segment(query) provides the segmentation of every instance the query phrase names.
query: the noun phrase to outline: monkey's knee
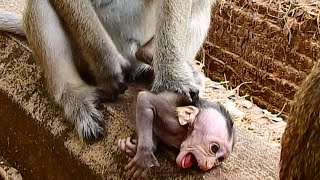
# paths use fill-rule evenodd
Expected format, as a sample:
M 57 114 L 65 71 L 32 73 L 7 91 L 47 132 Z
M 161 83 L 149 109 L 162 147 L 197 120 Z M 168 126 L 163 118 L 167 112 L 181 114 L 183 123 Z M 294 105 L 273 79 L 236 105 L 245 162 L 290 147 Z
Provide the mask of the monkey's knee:
M 86 85 L 81 87 L 73 87 L 69 86 L 64 92 L 61 97 L 61 98 L 58 102 L 64 109 L 65 116 L 75 124 L 75 127 L 81 139 L 88 140 L 96 140 L 100 139 L 104 136 L 105 126 L 105 122 L 102 114 L 98 109 L 101 102 L 101 99 L 99 95 L 99 91 L 96 88 L 87 86 Z

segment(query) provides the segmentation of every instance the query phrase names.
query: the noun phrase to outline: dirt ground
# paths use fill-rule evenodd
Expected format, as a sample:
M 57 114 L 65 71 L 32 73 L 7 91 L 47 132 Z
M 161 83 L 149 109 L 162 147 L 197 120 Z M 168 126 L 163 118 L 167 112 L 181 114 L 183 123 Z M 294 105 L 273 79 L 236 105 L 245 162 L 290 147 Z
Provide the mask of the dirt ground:
M 41 177 L 41 179 L 96 179 L 97 177 L 88 167 L 80 163 L 73 157 L 70 154 L 65 148 L 61 140 L 55 138 L 41 127 L 23 110 L 6 95 L 0 91 L 0 138 L 0 155 L 18 170 L 25 179 L 37 179 Z

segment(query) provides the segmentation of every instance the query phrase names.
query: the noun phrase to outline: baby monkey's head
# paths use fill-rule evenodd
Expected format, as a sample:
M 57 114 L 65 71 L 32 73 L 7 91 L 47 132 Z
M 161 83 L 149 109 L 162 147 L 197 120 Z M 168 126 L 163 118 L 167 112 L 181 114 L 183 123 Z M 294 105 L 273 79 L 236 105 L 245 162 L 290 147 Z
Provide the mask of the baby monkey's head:
M 177 113 L 180 125 L 187 125 L 189 128 L 187 137 L 182 143 L 180 147 L 180 152 L 176 159 L 176 162 L 180 168 L 188 168 L 197 164 L 199 168 L 205 171 L 210 169 L 218 165 L 229 157 L 233 149 L 235 137 L 235 132 L 232 119 L 224 106 L 219 103 L 210 102 L 204 99 L 200 99 L 193 104 L 195 105 L 179 107 L 178 106 Z

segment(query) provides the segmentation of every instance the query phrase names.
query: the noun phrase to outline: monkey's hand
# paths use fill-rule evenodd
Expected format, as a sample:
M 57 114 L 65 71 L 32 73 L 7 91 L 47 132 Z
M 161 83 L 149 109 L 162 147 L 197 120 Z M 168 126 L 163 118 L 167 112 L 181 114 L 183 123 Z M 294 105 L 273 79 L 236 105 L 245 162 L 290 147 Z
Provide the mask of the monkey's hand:
M 152 88 L 151 92 L 159 93 L 164 91 L 168 91 L 178 93 L 186 96 L 191 101 L 198 99 L 201 86 L 197 84 L 192 72 L 191 67 L 187 66 L 185 67 L 172 69 L 175 67 L 164 67 L 160 70 L 155 70 L 155 77 Z M 180 69 L 185 69 L 183 70 L 178 70 Z
M 114 101 L 118 96 L 119 94 L 123 94 L 128 88 L 125 82 L 124 78 L 126 73 L 129 71 L 130 65 L 129 61 L 128 61 L 121 56 L 116 60 L 108 62 L 111 63 L 107 65 L 108 69 L 101 73 L 105 73 L 102 75 L 97 77 L 98 84 L 102 91 L 106 92 L 105 93 L 106 100 L 110 101 Z
M 140 177 L 145 178 L 149 177 L 148 176 L 149 169 L 153 167 L 158 167 L 160 166 L 159 163 L 151 149 L 143 148 L 139 148 L 135 156 L 134 157 L 125 168 L 126 171 L 128 171 L 127 173 L 127 177 L 130 178 L 135 179 L 139 179 Z

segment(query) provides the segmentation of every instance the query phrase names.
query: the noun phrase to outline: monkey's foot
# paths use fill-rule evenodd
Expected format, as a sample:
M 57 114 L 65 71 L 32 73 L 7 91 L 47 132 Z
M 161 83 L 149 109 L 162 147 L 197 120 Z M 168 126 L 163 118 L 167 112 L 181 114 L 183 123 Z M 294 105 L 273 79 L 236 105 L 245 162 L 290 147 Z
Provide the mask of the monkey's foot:
M 131 158 L 133 158 L 135 156 L 137 149 L 137 141 L 136 139 L 132 139 L 132 141 L 130 137 L 129 137 L 125 139 L 119 139 L 118 142 L 118 147 L 121 152 L 126 155 L 130 157 Z
M 81 138 L 85 140 L 96 140 L 100 139 L 104 136 L 105 124 L 102 113 L 98 109 L 102 100 L 100 93 L 96 88 L 87 86 L 83 86 L 81 87 L 69 87 L 65 93 L 62 96 L 60 103 L 63 106 L 66 117 L 74 122 L 78 133 Z

